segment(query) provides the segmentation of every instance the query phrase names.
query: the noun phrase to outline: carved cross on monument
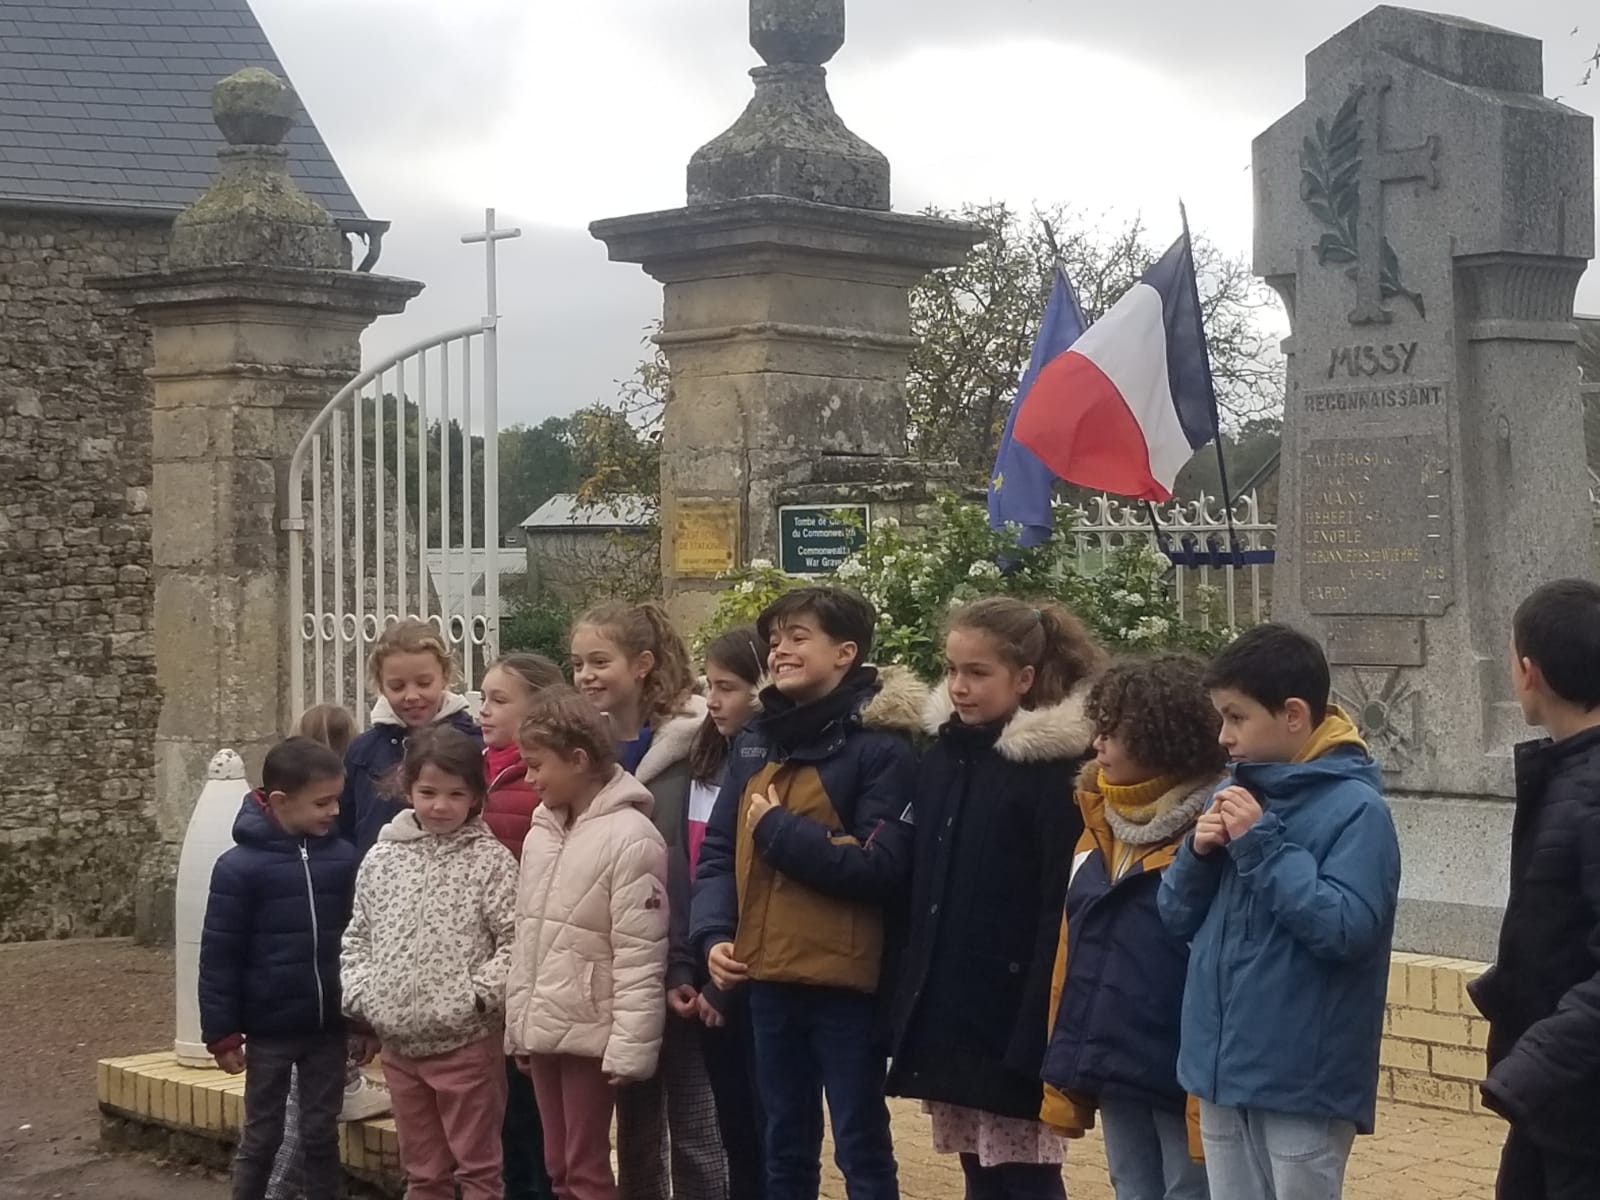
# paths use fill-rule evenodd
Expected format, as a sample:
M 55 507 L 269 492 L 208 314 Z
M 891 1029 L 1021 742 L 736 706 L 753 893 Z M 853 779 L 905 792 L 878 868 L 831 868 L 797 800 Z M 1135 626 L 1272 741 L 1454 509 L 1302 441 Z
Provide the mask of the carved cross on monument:
M 1437 161 L 1441 144 L 1437 136 L 1429 136 L 1421 146 L 1402 148 L 1384 148 L 1384 97 L 1393 84 L 1390 76 L 1369 75 L 1360 94 L 1359 109 L 1363 134 L 1369 139 L 1359 172 L 1361 206 L 1358 226 L 1356 267 L 1357 301 L 1348 318 L 1354 325 L 1389 324 L 1394 317 L 1384 304 L 1384 188 L 1386 184 L 1421 181 L 1436 189 L 1439 184 Z

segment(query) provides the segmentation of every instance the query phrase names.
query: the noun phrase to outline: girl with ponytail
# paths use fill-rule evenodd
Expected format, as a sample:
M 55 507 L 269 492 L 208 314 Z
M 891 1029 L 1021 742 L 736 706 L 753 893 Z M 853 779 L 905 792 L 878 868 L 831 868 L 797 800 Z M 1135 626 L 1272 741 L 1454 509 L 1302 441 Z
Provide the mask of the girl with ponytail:
M 671 951 L 666 981 L 669 1014 L 656 1078 L 624 1088 L 617 1097 L 617 1146 L 620 1194 L 636 1200 L 727 1200 L 727 1166 L 702 1049 L 695 957 L 688 944 L 690 752 L 707 714 L 706 700 L 694 693 L 687 648 L 660 605 L 611 602 L 590 608 L 574 624 L 569 645 L 575 687 L 607 716 L 621 762 L 654 796 L 653 821 L 668 847 Z
M 959 1154 L 969 1197 L 1063 1200 L 1061 1137 L 1039 1119 L 1044 1094 L 1040 1080 L 1057 935 L 1075 845 L 1083 828 L 1072 786 L 1097 733 L 1086 701 L 1107 657 L 1075 616 L 1058 604 L 991 597 L 955 611 L 946 636 L 946 684 L 930 698 L 923 729 L 936 739 L 919 765 L 910 933 L 894 1004 L 891 1094 L 921 1099 L 932 1118 L 936 1151 Z

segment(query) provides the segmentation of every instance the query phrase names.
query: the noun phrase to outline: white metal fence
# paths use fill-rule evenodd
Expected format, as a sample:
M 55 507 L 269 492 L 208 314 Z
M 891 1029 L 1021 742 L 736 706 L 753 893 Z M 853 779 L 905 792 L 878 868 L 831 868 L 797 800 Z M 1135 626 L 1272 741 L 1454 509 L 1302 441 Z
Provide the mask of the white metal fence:
M 498 490 L 492 328 L 481 322 L 420 343 L 358 375 L 340 391 L 311 425 L 291 460 L 285 527 L 289 533 L 291 698 L 296 712 L 327 701 L 350 708 L 364 726 L 373 697 L 367 680 L 366 659 L 382 631 L 406 616 L 430 620 L 452 646 L 470 684 L 497 652 L 500 572 L 472 570 L 490 560 L 481 547 L 498 545 Z M 482 437 L 481 451 L 474 455 L 474 437 Z
M 1220 498 L 1202 495 L 1198 499 L 1155 506 L 1156 523 L 1161 528 L 1159 539 L 1146 505 L 1101 495 L 1072 511 L 1079 564 L 1091 569 L 1115 551 L 1141 542 L 1160 549 L 1160 540 L 1186 564 L 1173 567 L 1173 587 L 1181 618 L 1208 629 L 1219 620 L 1229 628 L 1240 628 L 1269 619 L 1272 571 L 1269 554 L 1276 546 L 1276 525 L 1263 519 L 1257 494 L 1252 493 L 1235 500 L 1231 527 Z M 1230 536 L 1243 554 L 1243 563 L 1232 559 Z

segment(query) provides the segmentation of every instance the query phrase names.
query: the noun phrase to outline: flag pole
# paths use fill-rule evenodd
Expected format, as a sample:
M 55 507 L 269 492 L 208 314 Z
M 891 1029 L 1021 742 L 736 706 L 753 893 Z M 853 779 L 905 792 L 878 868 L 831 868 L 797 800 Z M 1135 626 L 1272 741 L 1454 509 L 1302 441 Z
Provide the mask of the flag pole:
M 1229 540 L 1228 552 L 1237 562 L 1241 549 L 1235 528 L 1234 502 L 1228 478 L 1218 404 L 1210 369 L 1209 345 L 1205 337 L 1197 271 L 1194 267 L 1192 238 L 1185 205 L 1180 197 L 1179 205 L 1185 248 L 1190 260 L 1189 275 L 1192 301 L 1201 345 L 1205 348 L 1209 406 L 1226 522 Z

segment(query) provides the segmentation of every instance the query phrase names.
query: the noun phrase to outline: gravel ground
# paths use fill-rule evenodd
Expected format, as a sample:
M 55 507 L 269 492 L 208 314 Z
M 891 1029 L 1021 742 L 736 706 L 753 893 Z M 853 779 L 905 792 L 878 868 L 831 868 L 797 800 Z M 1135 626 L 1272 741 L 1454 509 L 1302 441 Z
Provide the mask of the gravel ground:
M 173 965 L 171 953 L 141 948 L 125 941 L 0 944 L 0 1185 L 0 1195 L 10 1200 L 220 1200 L 229 1190 L 222 1178 L 186 1167 L 170 1166 L 124 1153 L 106 1154 L 99 1145 L 99 1116 L 95 1101 L 95 1064 L 101 1058 L 148 1052 L 171 1043 L 173 1024 Z

